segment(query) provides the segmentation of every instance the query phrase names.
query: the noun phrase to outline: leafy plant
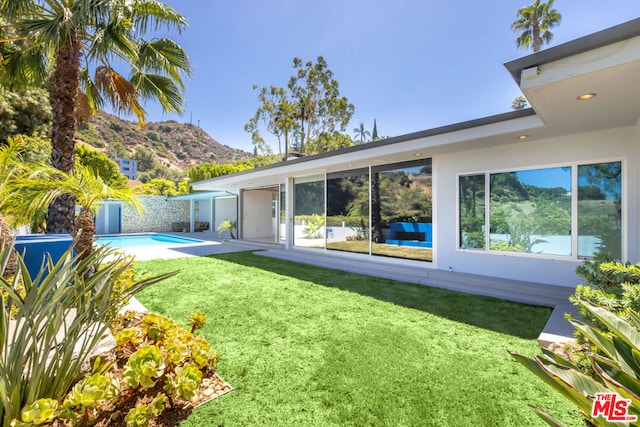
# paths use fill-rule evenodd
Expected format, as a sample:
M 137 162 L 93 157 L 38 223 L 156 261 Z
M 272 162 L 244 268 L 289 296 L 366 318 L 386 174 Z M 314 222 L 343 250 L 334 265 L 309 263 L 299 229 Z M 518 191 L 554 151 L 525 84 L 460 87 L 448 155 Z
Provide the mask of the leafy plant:
M 139 385 L 144 388 L 150 388 L 154 386 L 155 382 L 154 378 L 157 378 L 163 375 L 166 366 L 160 348 L 154 345 L 144 345 L 132 354 L 124 368 L 123 375 L 123 381 L 130 387 L 135 388 Z
M 21 411 L 21 417 L 22 423 L 15 420 L 12 421 L 11 425 L 24 426 L 29 426 L 33 425 L 37 426 L 52 422 L 58 416 L 58 401 L 48 398 L 44 398 L 37 400 L 31 404 L 26 405 Z
M 535 355 L 532 359 L 514 353 L 510 353 L 515 359 L 557 391 L 572 403 L 577 406 L 581 414 L 590 425 L 601 426 L 615 425 L 600 418 L 591 415 L 596 393 L 616 393 L 625 399 L 629 399 L 628 415 L 640 416 L 640 386 L 638 382 L 640 375 L 640 366 L 636 360 L 640 352 L 640 316 L 634 310 L 626 310 L 628 320 L 604 307 L 599 307 L 579 298 L 576 302 L 601 323 L 605 325 L 611 333 L 604 333 L 598 328 L 577 320 L 571 320 L 578 333 L 585 337 L 597 349 L 597 353 L 591 354 L 589 358 L 593 375 L 584 374 L 579 367 L 547 350 L 543 350 L 543 355 Z M 537 408 L 532 409 L 549 424 L 555 426 L 563 425 L 550 415 Z
M 206 315 L 203 313 L 196 311 L 194 311 L 189 318 L 189 322 L 191 323 L 191 332 L 193 333 L 195 330 L 200 329 L 205 325 L 206 321 Z
M 45 266 L 36 277 L 31 277 L 20 256 L 16 273 L 11 280 L 0 278 L 0 289 L 5 293 L 0 309 L 0 414 L 4 426 L 8 426 L 11 420 L 19 418 L 21 409 L 45 397 L 60 401 L 68 392 L 79 374 L 81 366 L 106 330 L 114 315 L 111 307 L 114 282 L 127 267 L 121 255 L 108 248 L 99 248 L 84 259 L 74 256 L 72 245 L 55 264 L 49 257 Z M 176 273 L 170 273 L 140 281 L 123 290 L 116 303 L 133 295 L 140 290 Z M 5 266 L 11 247 L 5 247 L 0 252 L 0 265 Z M 23 296 L 16 290 L 20 283 L 25 287 Z
M 229 231 L 229 232 L 231 239 L 235 239 L 236 238 L 233 233 L 233 232 L 237 227 L 237 223 L 236 221 L 232 221 L 229 219 L 227 219 L 224 221 L 218 226 L 217 231 L 219 236 L 221 236 L 225 231 Z
M 65 398 L 62 405 L 61 410 L 60 417 L 70 421 L 74 425 L 85 425 L 93 420 L 95 415 L 94 410 L 100 405 L 117 397 L 120 389 L 119 382 L 109 374 L 105 374 L 97 372 L 89 376 L 85 377 L 76 384 Z
M 133 409 L 129 411 L 125 418 L 125 420 L 127 427 L 147 426 L 150 420 L 156 417 L 164 410 L 167 399 L 166 395 L 160 393 L 149 405 L 139 404 Z
M 321 238 L 322 236 L 322 229 L 325 224 L 325 219 L 324 215 L 313 214 L 307 221 L 303 229 L 303 232 L 306 238 L 310 239 Z
M 199 367 L 192 363 L 188 363 L 183 366 L 177 367 L 174 372 L 168 375 L 164 388 L 166 392 L 186 400 L 190 399 L 195 396 L 202 380 L 202 373 L 199 368 Z
M 601 323 L 579 304 L 579 300 L 584 300 L 594 305 L 605 308 L 627 319 L 627 309 L 640 311 L 640 264 L 625 263 L 613 261 L 612 257 L 605 253 L 597 253 L 591 261 L 587 260 L 580 266 L 576 268 L 576 273 L 582 276 L 585 280 L 586 285 L 579 285 L 570 300 L 578 305 L 578 313 L 585 321 L 600 328 L 604 331 L 608 330 L 607 326 Z

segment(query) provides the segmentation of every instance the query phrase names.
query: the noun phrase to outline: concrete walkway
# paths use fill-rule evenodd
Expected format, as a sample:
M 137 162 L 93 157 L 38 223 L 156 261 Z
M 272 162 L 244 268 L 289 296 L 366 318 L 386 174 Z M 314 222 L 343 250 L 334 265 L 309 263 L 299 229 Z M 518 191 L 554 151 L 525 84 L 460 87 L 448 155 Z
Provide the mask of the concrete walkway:
M 135 255 L 137 260 L 199 256 L 245 251 L 252 251 L 257 255 L 270 257 L 328 268 L 442 288 L 470 294 L 487 296 L 531 305 L 551 307 L 553 311 L 538 339 L 539 344 L 546 347 L 551 343 L 560 343 L 573 341 L 573 328 L 564 317 L 566 312 L 577 316 L 576 308 L 569 301 L 569 296 L 575 292 L 572 288 L 461 273 L 426 268 L 418 263 L 409 263 L 400 265 L 380 259 L 370 260 L 359 257 L 351 257 L 345 252 L 335 255 L 330 251 L 317 251 L 285 250 L 283 246 L 273 243 L 234 240 L 222 243 L 215 232 L 199 232 L 197 233 L 164 233 L 201 240 L 197 243 L 182 245 L 169 244 L 165 246 L 147 247 L 142 250 L 137 249 L 124 250 L 128 254 Z

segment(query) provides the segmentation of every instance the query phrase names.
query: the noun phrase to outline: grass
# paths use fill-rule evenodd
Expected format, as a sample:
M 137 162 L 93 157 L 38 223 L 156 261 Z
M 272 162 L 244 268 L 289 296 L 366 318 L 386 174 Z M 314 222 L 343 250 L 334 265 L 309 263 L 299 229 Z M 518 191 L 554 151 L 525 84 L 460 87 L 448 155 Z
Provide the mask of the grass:
M 235 391 L 195 409 L 183 426 L 241 426 L 264 425 L 337 426 L 414 426 L 545 425 L 526 405 L 540 406 L 571 425 L 582 425 L 576 411 L 555 392 L 510 358 L 505 350 L 510 349 L 528 355 L 537 351 L 535 340 L 550 313 L 549 309 L 457 293 L 444 290 L 282 261 L 246 253 L 235 253 L 216 256 L 139 262 L 137 267 L 154 274 L 180 268 L 181 273 L 142 292 L 138 299 L 149 308 L 184 323 L 194 309 L 206 313 L 209 319 L 202 332 L 222 356 L 217 372 L 235 387 Z

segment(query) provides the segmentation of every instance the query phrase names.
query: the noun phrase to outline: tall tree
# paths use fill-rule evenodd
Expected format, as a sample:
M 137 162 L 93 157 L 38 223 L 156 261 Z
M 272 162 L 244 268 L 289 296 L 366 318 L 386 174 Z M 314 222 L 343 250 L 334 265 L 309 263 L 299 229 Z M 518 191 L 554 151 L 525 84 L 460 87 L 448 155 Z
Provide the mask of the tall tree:
M 267 131 L 275 136 L 278 142 L 278 154 L 282 154 L 282 143 L 284 143 L 284 148 L 285 158 L 288 157 L 289 149 L 297 131 L 299 126 L 295 118 L 295 108 L 290 99 L 290 95 L 286 89 L 272 85 L 268 88 L 264 87 L 261 88 L 258 97 L 261 104 L 257 111 L 255 116 L 245 126 L 245 130 L 251 133 L 253 142 L 258 147 L 260 147 L 263 154 L 268 154 L 268 150 L 263 146 L 264 142 L 259 133 L 259 124 L 261 123 Z M 253 89 L 257 89 L 256 84 Z
M 182 77 L 191 73 L 190 61 L 183 49 L 171 39 L 159 38 L 148 41 L 144 38 L 151 30 L 170 29 L 182 30 L 186 25 L 185 18 L 163 3 L 150 0 L 0 0 L 0 18 L 9 25 L 3 41 L 15 41 L 17 47 L 4 58 L 1 78 L 14 84 L 26 83 L 35 84 L 47 74 L 44 70 L 53 69 L 50 99 L 53 114 L 52 137 L 52 165 L 63 172 L 73 173 L 75 161 L 74 139 L 77 117 L 84 118 L 109 102 L 116 111 L 134 113 L 143 127 L 145 123 L 146 113 L 142 105 L 145 100 L 154 99 L 159 101 L 165 112 L 183 112 Z M 53 232 L 70 232 L 73 227 L 75 203 L 73 195 L 63 194 L 50 205 L 48 217 L 48 231 Z M 112 67 L 112 61 L 119 67 L 130 66 L 130 76 L 126 78 Z
M 305 144 L 310 140 L 315 140 L 321 133 L 331 133 L 336 130 L 344 131 L 354 111 L 354 106 L 348 102 L 347 97 L 340 97 L 338 83 L 333 77 L 333 72 L 328 68 L 326 60 L 322 56 L 318 56 L 316 65 L 311 60 L 305 63 L 298 57 L 294 58 L 294 68 L 297 73 L 289 80 L 288 87 L 291 92 L 293 100 L 296 106 L 296 116 L 300 124 L 299 138 L 301 151 L 305 153 Z
M 511 25 L 511 29 L 515 32 L 521 32 L 516 39 L 516 45 L 520 48 L 528 49 L 532 46 L 533 52 L 538 52 L 543 44 L 548 44 L 551 40 L 553 36 L 550 29 L 558 25 L 561 20 L 561 15 L 553 6 L 554 0 L 541 1 L 535 0 L 531 5 L 520 8 L 517 13 L 517 18 Z
M 364 144 L 367 140 L 368 137 L 371 137 L 371 133 L 369 131 L 365 130 L 364 123 L 365 122 L 360 122 L 359 127 L 353 129 L 354 134 L 355 138 L 360 140 L 360 144 Z
M 250 119 L 244 129 L 252 135 L 253 143 L 265 154 L 269 154 L 270 148 L 260 131 L 262 126 L 277 138 L 280 152 L 282 152 L 281 142 L 284 142 L 285 154 L 290 147 L 306 154 L 312 153 L 319 149 L 325 151 L 332 147 L 344 145 L 347 141 L 344 137 L 337 137 L 336 133 L 344 132 L 354 111 L 354 107 L 344 96 L 340 96 L 338 82 L 333 78 L 333 74 L 323 57 L 319 56 L 315 65 L 311 60 L 305 63 L 299 58 L 294 58 L 295 75 L 290 78 L 286 88 L 274 86 L 260 88 L 259 96 L 260 105 L 255 116 Z
M 377 127 L 377 123 L 375 118 L 374 120 L 374 124 L 372 134 L 372 141 L 375 141 L 379 139 Z

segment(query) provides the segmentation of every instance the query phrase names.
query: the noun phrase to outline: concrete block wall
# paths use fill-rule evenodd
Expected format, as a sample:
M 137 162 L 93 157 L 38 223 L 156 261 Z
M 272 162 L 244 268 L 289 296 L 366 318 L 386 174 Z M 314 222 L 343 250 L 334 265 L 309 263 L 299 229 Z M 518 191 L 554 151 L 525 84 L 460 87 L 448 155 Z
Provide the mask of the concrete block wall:
M 121 220 L 121 233 L 127 233 L 150 232 L 164 232 L 171 231 L 171 226 L 172 222 L 189 222 L 190 206 L 189 201 L 171 200 L 167 201 L 165 196 L 138 196 L 144 208 L 142 215 L 132 206 L 126 204 L 122 207 Z

